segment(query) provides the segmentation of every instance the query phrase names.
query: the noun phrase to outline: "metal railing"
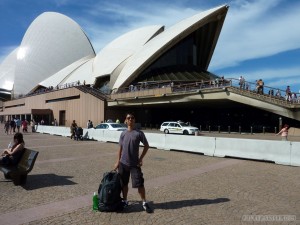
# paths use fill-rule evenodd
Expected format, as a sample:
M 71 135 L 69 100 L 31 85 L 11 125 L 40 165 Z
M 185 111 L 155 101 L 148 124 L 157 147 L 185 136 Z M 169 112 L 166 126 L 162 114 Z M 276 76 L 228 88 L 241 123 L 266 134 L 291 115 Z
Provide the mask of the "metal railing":
M 173 82 L 153 83 L 149 83 L 145 82 L 141 84 L 135 85 L 130 85 L 129 87 L 113 90 L 111 95 L 111 99 L 115 99 L 120 98 L 124 99 L 128 98 L 144 96 L 146 97 L 144 93 L 148 90 L 169 88 L 169 90 L 171 86 L 171 93 L 166 92 L 166 94 L 179 93 L 190 93 L 198 91 L 205 90 L 221 89 L 228 88 L 228 90 L 241 95 L 248 97 L 254 98 L 258 100 L 264 101 L 286 107 L 293 105 L 300 106 L 300 94 L 297 98 L 297 93 L 292 92 L 290 96 L 295 96 L 290 98 L 287 94 L 285 90 L 280 89 L 266 86 L 259 87 L 256 83 L 250 82 L 245 82 L 241 85 L 239 79 L 233 78 L 228 78 L 226 79 L 219 79 L 207 81 L 197 82 L 182 84 L 176 84 L 175 86 Z

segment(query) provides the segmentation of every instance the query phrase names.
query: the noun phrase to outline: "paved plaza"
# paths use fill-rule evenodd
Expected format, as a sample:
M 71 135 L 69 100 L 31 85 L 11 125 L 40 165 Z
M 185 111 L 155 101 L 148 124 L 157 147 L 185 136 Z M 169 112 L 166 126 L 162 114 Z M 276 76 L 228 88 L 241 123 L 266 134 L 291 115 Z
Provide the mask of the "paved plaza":
M 154 214 L 148 214 L 143 211 L 137 191 L 130 188 L 129 195 L 130 207 L 120 213 L 104 213 L 92 211 L 92 198 L 93 192 L 97 191 L 103 173 L 112 169 L 117 157 L 118 144 L 93 141 L 74 141 L 69 138 L 36 133 L 25 133 L 24 137 L 27 148 L 39 151 L 39 155 L 33 169 L 29 175 L 25 186 L 15 186 L 1 174 L 0 181 L 0 224 L 6 225 L 29 224 L 58 224 L 90 224 L 119 225 L 126 224 L 135 225 L 151 224 L 155 225 L 172 224 L 188 225 L 201 224 L 226 224 L 230 225 L 239 224 L 300 224 L 300 167 L 283 166 L 271 163 L 255 161 L 212 157 L 176 151 L 167 151 L 150 148 L 145 158 L 143 167 L 147 197 L 154 210 Z M 5 149 L 14 135 L 5 135 L 2 128 L 0 134 L 0 150 Z

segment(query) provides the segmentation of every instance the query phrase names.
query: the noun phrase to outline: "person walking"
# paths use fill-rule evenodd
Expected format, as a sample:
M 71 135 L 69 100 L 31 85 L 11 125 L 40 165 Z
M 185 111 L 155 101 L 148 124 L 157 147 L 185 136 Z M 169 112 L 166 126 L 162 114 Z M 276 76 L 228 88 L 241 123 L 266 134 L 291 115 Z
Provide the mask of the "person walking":
M 13 133 L 15 133 L 15 129 L 16 125 L 14 119 L 14 117 L 10 122 L 10 131 L 11 135 Z
M 17 129 L 18 134 L 20 131 L 21 123 L 22 123 L 20 119 L 18 117 L 15 121 Z
M 28 122 L 25 118 L 22 122 L 22 131 L 24 132 L 28 132 Z
M 5 123 L 4 128 L 6 134 L 8 135 L 9 133 L 9 125 L 10 127 L 8 119 Z
M 144 133 L 142 131 L 135 129 L 135 118 L 132 113 L 128 113 L 125 118 L 128 127 L 127 130 L 123 131 L 120 136 L 119 141 L 119 145 L 120 147 L 118 152 L 117 161 L 114 166 L 114 170 L 118 170 L 122 180 L 123 184 L 122 192 L 123 198 L 123 203 L 125 207 L 128 206 L 127 196 L 128 194 L 128 185 L 130 176 L 131 176 L 132 188 L 137 188 L 143 203 L 142 204 L 143 209 L 148 213 L 152 213 L 153 211 L 146 200 L 146 191 L 145 191 L 143 174 L 141 168 L 143 164 L 143 160 L 149 148 L 149 145 Z M 141 155 L 139 155 L 139 145 L 141 141 L 144 146 Z
M 32 133 L 34 133 L 36 129 L 35 126 L 36 125 L 35 120 L 31 120 L 30 124 L 32 131 Z
M 288 133 L 289 125 L 285 124 L 281 130 L 275 135 L 280 135 L 280 133 L 283 141 L 287 141 Z
M 71 139 L 74 137 L 75 137 L 75 133 L 77 126 L 76 122 L 74 119 L 70 127 Z

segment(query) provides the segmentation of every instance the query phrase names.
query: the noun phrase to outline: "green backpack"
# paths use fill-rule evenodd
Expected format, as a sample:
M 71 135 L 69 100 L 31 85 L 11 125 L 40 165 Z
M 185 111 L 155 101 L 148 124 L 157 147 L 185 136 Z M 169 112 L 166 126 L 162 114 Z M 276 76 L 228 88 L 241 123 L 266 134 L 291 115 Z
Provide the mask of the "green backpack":
M 103 178 L 99 186 L 98 193 L 98 197 L 99 201 L 98 205 L 99 211 L 104 212 L 110 212 L 121 211 L 123 210 L 123 206 L 122 199 L 120 196 L 122 189 L 122 183 L 121 178 L 118 172 L 116 171 L 110 171 L 112 172 L 107 172 L 103 174 Z

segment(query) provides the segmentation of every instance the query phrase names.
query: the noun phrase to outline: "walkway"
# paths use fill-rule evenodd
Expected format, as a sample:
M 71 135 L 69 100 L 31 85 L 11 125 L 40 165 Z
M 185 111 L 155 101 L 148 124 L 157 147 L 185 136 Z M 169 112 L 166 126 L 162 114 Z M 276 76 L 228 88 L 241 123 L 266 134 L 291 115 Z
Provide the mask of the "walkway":
M 146 182 L 147 196 L 155 210 L 154 214 L 146 214 L 141 208 L 136 190 L 130 189 L 129 197 L 130 207 L 122 213 L 103 213 L 91 211 L 92 193 L 97 190 L 103 173 L 110 170 L 115 162 L 118 146 L 115 144 L 90 141 L 76 142 L 68 138 L 34 133 L 24 134 L 27 148 L 37 149 L 40 153 L 33 171 L 29 175 L 27 183 L 24 187 L 14 186 L 12 182 L 5 180 L 3 175 L 0 179 L 0 224 L 6 225 L 11 224 L 104 224 L 160 224 L 215 224 L 253 224 L 254 220 L 275 219 L 280 220 L 280 224 L 300 224 L 300 218 L 300 167 L 281 166 L 270 163 L 242 160 L 217 158 L 179 152 L 150 149 L 145 159 L 143 168 Z M 0 135 L 0 149 L 4 149 L 13 135 L 5 135 L 1 128 Z M 259 224 L 274 224 L 274 222 L 264 222 Z

